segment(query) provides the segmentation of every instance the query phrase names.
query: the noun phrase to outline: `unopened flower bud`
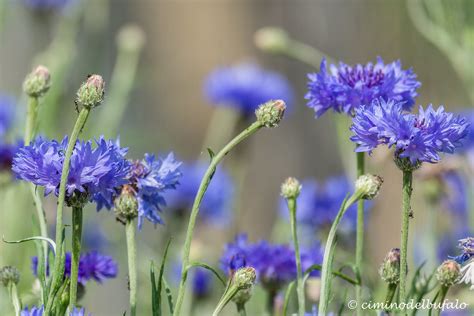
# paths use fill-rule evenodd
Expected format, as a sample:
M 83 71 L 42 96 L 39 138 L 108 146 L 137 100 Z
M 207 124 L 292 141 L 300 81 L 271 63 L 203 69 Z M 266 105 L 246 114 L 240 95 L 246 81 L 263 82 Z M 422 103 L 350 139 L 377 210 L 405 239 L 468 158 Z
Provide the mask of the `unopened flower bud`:
M 0 282 L 6 287 L 8 286 L 10 282 L 14 284 L 18 284 L 20 279 L 20 274 L 17 268 L 16 268 L 12 266 L 4 266 L 0 271 Z
M 455 284 L 458 280 L 460 276 L 460 272 L 461 268 L 459 264 L 453 260 L 446 260 L 439 266 L 436 272 L 436 277 L 439 282 L 444 286 L 449 287 Z
M 40 65 L 35 68 L 32 72 L 27 75 L 23 83 L 23 89 L 26 94 L 32 97 L 36 98 L 41 96 L 49 90 L 50 86 L 50 73 L 48 69 L 44 66 Z
M 361 190 L 362 194 L 362 199 L 370 200 L 374 198 L 375 198 L 379 191 L 382 184 L 383 184 L 383 180 L 380 176 L 369 174 L 364 174 L 366 175 L 362 175 L 356 180 L 355 185 L 356 192 L 357 191 Z
M 84 107 L 90 109 L 99 105 L 100 105 L 103 100 L 105 91 L 105 83 L 102 77 L 99 75 L 94 74 L 89 76 L 87 80 L 83 83 L 77 92 L 76 105 Z
M 284 113 L 286 109 L 286 103 L 282 100 L 271 100 L 259 106 L 259 107 L 255 112 L 257 120 L 265 127 L 275 127 L 279 124 L 283 117 Z
M 138 26 L 133 24 L 129 24 L 121 28 L 118 34 L 116 39 L 118 47 L 123 50 L 132 52 L 141 50 L 145 42 L 145 35 L 142 29 Z
M 265 52 L 272 53 L 279 53 L 283 52 L 287 49 L 290 39 L 286 31 L 280 28 L 276 27 L 265 27 L 258 30 L 255 34 L 254 39 L 256 46 L 260 49 Z
M 290 177 L 289 177 L 282 183 L 281 188 L 281 196 L 285 198 L 285 199 L 296 198 L 299 196 L 302 186 L 296 178 Z
M 399 282 L 400 274 L 400 249 L 394 247 L 386 256 L 379 270 L 379 274 L 384 281 L 390 284 L 396 284 Z
M 138 216 L 138 202 L 136 198 L 134 189 L 129 185 L 124 185 L 122 189 L 121 194 L 116 198 L 114 202 L 115 210 L 117 216 L 122 219 L 128 220 L 132 220 Z
M 247 289 L 251 288 L 254 284 L 256 279 L 256 272 L 254 268 L 252 267 L 244 267 L 239 269 L 238 269 L 235 273 L 232 278 L 232 284 L 236 286 L 241 290 L 243 289 Z
M 420 168 L 421 166 L 421 162 L 419 161 L 413 164 L 410 160 L 409 158 L 403 158 L 398 156 L 398 154 L 395 154 L 395 158 L 394 159 L 395 163 L 400 170 L 403 171 L 413 171 Z

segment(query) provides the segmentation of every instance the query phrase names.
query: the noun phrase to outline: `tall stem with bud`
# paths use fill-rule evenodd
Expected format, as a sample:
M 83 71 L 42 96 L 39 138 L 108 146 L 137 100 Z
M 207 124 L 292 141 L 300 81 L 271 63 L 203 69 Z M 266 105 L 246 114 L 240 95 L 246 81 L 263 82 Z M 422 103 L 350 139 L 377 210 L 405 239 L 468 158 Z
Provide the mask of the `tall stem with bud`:
M 357 202 L 357 218 L 356 241 L 356 276 L 358 280 L 358 284 L 356 286 L 357 313 L 357 315 L 362 315 L 362 287 L 361 280 L 363 259 L 364 239 L 364 230 L 365 226 L 364 219 L 364 200 L 362 199 Z M 356 153 L 357 163 L 357 177 L 362 176 L 365 172 L 365 154 L 361 152 Z
M 282 118 L 286 107 L 285 103 L 281 100 L 275 101 L 270 101 L 260 106 L 256 111 L 257 121 L 252 124 L 233 139 L 216 154 L 211 157 L 211 162 L 202 179 L 192 207 L 184 244 L 182 259 L 181 281 L 179 287 L 177 299 L 173 315 L 180 315 L 181 309 L 184 299 L 186 285 L 187 271 L 194 229 L 199 210 L 202 200 L 217 167 L 221 160 L 236 146 L 250 136 L 263 127 L 276 127 Z
M 406 291 L 407 269 L 408 236 L 409 230 L 409 221 L 411 214 L 411 206 L 412 184 L 412 177 L 413 171 L 409 169 L 405 169 L 403 172 L 402 197 L 402 219 L 401 240 L 400 263 L 400 302 L 406 302 Z

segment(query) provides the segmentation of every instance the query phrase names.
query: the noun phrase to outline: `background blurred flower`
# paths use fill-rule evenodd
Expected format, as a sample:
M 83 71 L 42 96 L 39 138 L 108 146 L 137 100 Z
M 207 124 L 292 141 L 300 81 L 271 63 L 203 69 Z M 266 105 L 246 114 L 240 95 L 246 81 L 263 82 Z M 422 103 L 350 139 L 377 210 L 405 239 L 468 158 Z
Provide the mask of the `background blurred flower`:
M 402 70 L 400 61 L 396 61 L 385 65 L 382 59 L 378 56 L 376 64 L 370 62 L 365 65 L 358 64 L 354 66 L 350 66 L 341 62 L 339 66 L 331 65 L 328 73 L 326 59 L 321 60 L 320 72 L 309 74 L 308 91 L 305 97 L 308 101 L 307 105 L 314 109 L 317 118 L 323 115 L 327 110 L 331 109 L 336 112 L 342 112 L 352 116 L 355 110 L 362 105 L 370 105 L 373 100 L 381 97 L 385 99 L 392 99 L 404 103 L 404 110 L 410 110 L 414 103 L 414 99 L 417 95 L 416 90 L 420 87 L 421 83 L 416 80 L 416 76 L 411 69 L 407 70 Z
M 241 112 L 244 116 L 248 116 L 252 115 L 259 105 L 271 100 L 282 99 L 289 106 L 293 101 L 293 92 L 287 79 L 278 73 L 261 68 L 257 65 L 249 63 L 243 63 L 232 66 L 219 68 L 211 73 L 206 80 L 204 88 L 207 97 L 212 104 L 222 106 L 230 106 L 235 108 Z
M 27 305 L 22 311 L 21 310 L 20 316 L 42 316 L 44 312 L 44 306 L 39 307 L 33 306 L 32 306 L 30 310 Z
M 25 6 L 35 10 L 47 11 L 52 10 L 57 10 L 61 9 L 74 2 L 75 1 L 80 1 L 78 0 L 22 0 Z
M 218 168 L 215 173 L 209 186 L 204 196 L 200 209 L 200 214 L 199 218 L 208 223 L 214 224 L 219 226 L 229 224 L 232 219 L 232 210 L 234 191 L 234 184 L 226 169 L 222 168 Z M 202 178 L 209 165 L 201 161 L 196 162 L 183 164 L 180 169 L 183 175 L 180 181 L 180 185 L 174 190 L 166 192 L 164 195 L 167 205 L 166 209 L 170 210 L 175 215 L 178 213 L 188 214 L 191 208 L 198 190 Z
M 4 94 L 0 94 L 0 139 L 1 137 L 2 139 L 12 126 L 15 114 L 15 101 L 13 97 Z
M 358 145 L 356 152 L 370 152 L 381 144 L 385 144 L 389 147 L 395 147 L 395 156 L 409 159 L 412 165 L 422 162 L 437 163 L 440 159 L 439 153 L 453 153 L 456 148 L 462 145 L 461 140 L 467 135 L 469 125 L 466 119 L 444 111 L 442 105 L 435 111 L 431 105 L 425 110 L 420 106 L 418 115 L 404 112 L 404 104 L 392 100 L 386 101 L 382 99 L 375 99 L 371 106 L 364 106 L 356 110 L 356 115 L 350 130 L 355 134 L 350 139 Z

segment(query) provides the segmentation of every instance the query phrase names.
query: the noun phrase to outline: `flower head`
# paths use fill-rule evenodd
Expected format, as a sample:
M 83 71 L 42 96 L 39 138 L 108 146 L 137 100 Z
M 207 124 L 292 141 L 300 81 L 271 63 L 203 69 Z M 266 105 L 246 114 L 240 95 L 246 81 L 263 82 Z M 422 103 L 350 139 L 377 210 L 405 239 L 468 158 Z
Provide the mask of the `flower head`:
M 390 284 L 396 284 L 399 282 L 400 274 L 400 249 L 396 248 L 392 248 L 388 253 L 385 258 L 379 270 L 379 274 L 384 281 Z
M 373 100 L 378 98 L 391 99 L 403 103 L 404 110 L 410 110 L 417 95 L 416 90 L 422 85 L 416 80 L 416 76 L 411 69 L 407 70 L 402 70 L 400 61 L 396 61 L 385 65 L 380 56 L 375 64 L 370 62 L 365 65 L 358 64 L 354 66 L 350 66 L 340 62 L 339 66 L 331 65 L 328 72 L 325 58 L 321 63 L 320 72 L 309 74 L 308 91 L 305 97 L 308 101 L 308 106 L 314 109 L 317 118 L 330 109 L 339 113 L 345 113 L 349 115 L 353 115 L 357 109 L 363 105 L 370 105 Z
M 74 198 L 79 196 L 95 201 L 99 210 L 102 206 L 110 207 L 109 202 L 117 187 L 127 182 L 127 176 L 131 167 L 125 157 L 127 149 L 121 148 L 118 141 L 108 141 L 99 137 L 94 148 L 91 141 L 77 142 L 72 154 L 68 179 L 66 187 L 67 203 L 73 203 Z M 45 195 L 53 192 L 58 196 L 61 175 L 68 139 L 64 138 L 61 143 L 54 140 L 50 141 L 38 137 L 32 144 L 19 149 L 13 160 L 13 170 L 17 177 L 24 180 L 45 188 Z
M 264 126 L 268 128 L 276 127 L 280 122 L 283 118 L 284 114 L 286 110 L 286 103 L 282 100 L 272 100 L 260 105 L 255 112 L 256 117 L 259 122 Z
M 236 258 L 239 258 L 239 263 L 244 263 L 245 266 L 252 267 L 256 270 L 258 281 L 267 289 L 277 289 L 296 278 L 296 265 L 294 251 L 290 245 L 282 244 L 272 244 L 263 240 L 256 243 L 249 243 L 246 235 L 237 235 L 235 242 L 227 244 L 223 255 L 221 258 L 222 269 L 232 274 L 239 270 L 242 266 L 236 268 Z M 322 262 L 322 256 L 321 249 L 317 245 L 311 249 L 302 249 L 301 253 L 302 269 L 305 270 L 314 264 Z
M 240 111 L 244 116 L 249 116 L 256 110 L 258 106 L 272 99 L 283 99 L 287 104 L 291 104 L 293 99 L 293 92 L 287 80 L 280 74 L 270 71 L 265 70 L 256 65 L 244 63 L 229 67 L 220 68 L 211 73 L 208 77 L 205 84 L 205 93 L 208 98 L 213 104 L 233 107 Z
M 474 258 L 474 237 L 466 237 L 468 238 L 460 239 L 457 247 L 462 250 L 462 254 L 458 256 L 451 258 L 453 259 L 460 264 L 463 264 L 473 258 Z
M 141 228 L 143 223 L 144 217 L 154 224 L 163 223 L 160 214 L 162 208 L 167 204 L 164 195 L 168 190 L 175 189 L 179 183 L 179 179 L 181 176 L 180 166 L 181 162 L 175 160 L 174 155 L 171 153 L 163 158 L 155 158 L 155 155 L 145 154 L 144 160 L 135 162 L 132 167 L 129 176 L 130 187 L 138 203 L 138 227 Z
M 302 187 L 298 180 L 296 178 L 290 177 L 289 177 L 282 183 L 281 188 L 281 196 L 286 199 L 295 198 L 297 198 L 300 193 Z
M 412 167 L 424 162 L 437 163 L 440 159 L 439 153 L 453 153 L 455 149 L 462 145 L 461 141 L 467 134 L 469 124 L 464 118 L 445 112 L 441 105 L 436 111 L 431 105 L 425 110 L 421 107 L 418 115 L 405 112 L 402 103 L 398 103 L 392 100 L 388 101 L 377 99 L 369 106 L 363 106 L 357 109 L 351 130 L 354 134 L 350 139 L 357 144 L 356 152 L 371 152 L 379 145 L 384 144 L 395 149 L 396 160 L 407 160 Z
M 101 76 L 96 74 L 88 76 L 87 80 L 83 83 L 77 92 L 76 104 L 89 109 L 99 106 L 102 102 L 104 98 L 105 90 L 105 82 Z
M 22 311 L 21 310 L 20 316 L 42 316 L 44 312 L 44 306 L 39 307 L 33 306 L 32 306 L 30 310 L 27 305 Z
M 84 285 L 89 281 L 93 280 L 101 284 L 106 279 L 115 278 L 118 274 L 118 264 L 111 256 L 103 255 L 95 251 L 84 253 L 82 253 L 79 260 L 78 283 Z M 69 278 L 71 271 L 71 253 L 67 252 L 65 259 L 65 267 L 64 276 Z M 34 274 L 37 275 L 38 263 L 38 257 L 32 257 L 32 269 Z M 47 267 L 47 271 L 49 271 L 49 267 Z
M 32 97 L 39 97 L 43 95 L 49 90 L 51 82 L 51 78 L 49 69 L 41 65 L 35 68 L 31 73 L 27 75 L 23 83 L 23 89 L 26 94 Z
M 205 222 L 220 225 L 228 224 L 232 219 L 232 206 L 234 191 L 234 184 L 230 175 L 225 168 L 218 168 L 214 174 L 213 178 L 205 194 L 200 207 L 200 217 Z M 186 163 L 181 166 L 182 177 L 179 185 L 176 189 L 165 192 L 164 196 L 167 204 L 166 209 L 171 210 L 175 214 L 178 212 L 189 211 L 191 208 L 198 190 L 202 178 L 208 166 L 205 162 L 196 161 L 191 163 Z
M 15 103 L 13 98 L 7 95 L 1 94 L 0 95 L 0 138 L 2 137 L 8 132 L 12 125 L 14 119 L 15 113 Z
M 0 281 L 6 288 L 10 282 L 14 284 L 18 284 L 20 280 L 20 274 L 17 268 L 16 268 L 12 266 L 5 266 L 0 269 Z
M 439 266 L 436 272 L 436 277 L 439 282 L 444 286 L 448 287 L 454 285 L 458 280 L 460 276 L 460 271 L 461 267 L 460 266 L 456 261 L 450 260 L 446 260 Z
M 355 189 L 356 191 L 360 190 L 361 193 L 362 191 L 362 198 L 365 199 L 370 200 L 376 197 L 379 191 L 381 186 L 382 186 L 383 180 L 380 176 L 369 174 L 366 174 L 359 176 L 355 183 Z

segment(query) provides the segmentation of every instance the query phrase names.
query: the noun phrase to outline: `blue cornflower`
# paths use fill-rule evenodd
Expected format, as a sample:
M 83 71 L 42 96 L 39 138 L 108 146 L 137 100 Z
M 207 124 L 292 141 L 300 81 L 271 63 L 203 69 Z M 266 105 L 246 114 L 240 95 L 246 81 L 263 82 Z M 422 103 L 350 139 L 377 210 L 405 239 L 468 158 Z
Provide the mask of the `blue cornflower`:
M 212 72 L 206 80 L 204 89 L 206 95 L 210 102 L 216 105 L 230 106 L 235 108 L 241 112 L 244 116 L 248 116 L 252 115 L 259 105 L 272 99 L 283 99 L 288 107 L 293 102 L 293 92 L 287 79 L 276 72 L 265 70 L 254 64 L 248 63 L 243 63 L 230 67 L 225 67 L 219 68 Z
M 6 134 L 11 127 L 14 119 L 15 111 L 15 103 L 13 98 L 9 96 L 4 94 L 0 94 L 0 139 Z
M 400 61 L 396 61 L 385 65 L 380 56 L 375 64 L 371 63 L 364 65 L 358 64 L 353 67 L 340 62 L 339 67 L 335 65 L 330 65 L 330 69 L 328 73 L 325 59 L 322 60 L 319 73 L 315 73 L 309 74 L 308 91 L 305 97 L 308 101 L 308 106 L 314 109 L 317 118 L 330 109 L 338 113 L 342 112 L 352 116 L 358 108 L 363 105 L 370 105 L 373 100 L 378 98 L 391 99 L 404 103 L 404 110 L 410 110 L 417 95 L 416 90 L 421 86 L 420 82 L 416 80 L 416 76 L 411 69 L 402 70 Z
M 330 177 L 324 184 L 314 179 L 307 179 L 302 181 L 302 187 L 299 195 L 297 199 L 298 206 L 297 213 L 297 221 L 306 228 L 310 228 L 313 231 L 323 231 L 330 227 L 338 212 L 344 199 L 354 190 L 353 183 L 345 176 Z M 346 231 L 354 231 L 357 218 L 356 205 L 352 205 L 347 211 L 341 223 L 341 230 Z M 288 218 L 288 208 L 284 199 L 280 199 L 280 213 L 284 218 Z M 371 206 L 369 202 L 367 209 Z
M 79 260 L 78 283 L 84 285 L 89 281 L 93 280 L 101 284 L 105 279 L 114 278 L 118 275 L 118 264 L 111 256 L 103 255 L 95 251 L 84 253 L 82 253 Z M 65 269 L 64 276 L 69 278 L 71 270 L 71 254 L 67 251 L 65 259 Z M 38 257 L 32 257 L 32 269 L 34 274 L 37 275 L 38 261 Z M 49 267 L 47 267 L 47 271 L 49 271 Z
M 278 290 L 285 284 L 296 278 L 296 265 L 294 251 L 290 245 L 284 244 L 272 244 L 263 240 L 253 244 L 249 243 L 246 234 L 237 235 L 234 242 L 226 245 L 224 253 L 221 258 L 221 265 L 222 269 L 231 273 L 237 268 L 244 266 L 250 266 L 255 268 L 259 282 L 261 283 L 263 287 L 269 290 Z M 308 249 L 301 249 L 301 257 L 302 269 L 306 271 L 312 264 L 322 263 L 322 249 L 317 245 Z M 317 275 L 316 271 L 313 275 Z
M 464 264 L 464 263 L 469 261 L 472 258 L 474 258 L 474 237 L 466 237 L 468 238 L 460 239 L 458 243 L 458 248 L 461 249 L 462 253 L 461 255 L 452 258 L 460 264 Z
M 234 189 L 234 184 L 231 177 L 226 170 L 222 168 L 218 168 L 215 173 L 203 199 L 200 208 L 201 218 L 206 222 L 218 225 L 223 225 L 228 224 L 231 220 Z M 181 170 L 183 175 L 180 181 L 180 186 L 175 190 L 169 191 L 164 195 L 167 203 L 167 208 L 175 212 L 188 212 L 191 208 L 198 190 L 202 178 L 208 166 L 206 163 L 198 161 L 193 163 L 183 164 Z
M 13 158 L 17 151 L 20 146 L 21 143 L 14 144 L 4 143 L 4 142 L 0 140 L 0 171 L 11 171 L 12 166 Z
M 354 134 L 350 139 L 357 144 L 356 152 L 370 152 L 381 144 L 386 144 L 389 148 L 394 146 L 396 158 L 406 158 L 413 165 L 423 162 L 437 163 L 440 159 L 439 153 L 453 153 L 456 148 L 462 145 L 461 140 L 467 135 L 469 125 L 466 119 L 444 111 L 442 105 L 435 111 L 431 105 L 425 110 L 420 106 L 418 115 L 405 112 L 403 104 L 392 100 L 386 101 L 377 98 L 370 106 L 363 106 L 357 109 L 351 130 Z
M 116 188 L 126 183 L 130 168 L 130 163 L 124 158 L 128 149 L 120 148 L 119 141 L 106 141 L 102 137 L 95 141 L 96 145 L 94 149 L 91 141 L 84 142 L 78 141 L 75 147 L 71 158 L 70 169 L 66 190 L 67 202 L 71 203 L 76 196 L 85 197 L 96 202 L 98 209 L 111 206 L 109 201 L 116 192 Z M 53 192 L 58 196 L 61 175 L 68 139 L 66 138 L 60 143 L 54 140 L 50 141 L 39 137 L 30 145 L 19 149 L 13 160 L 13 170 L 18 178 L 31 182 L 36 185 L 45 187 L 45 195 Z
M 44 312 L 44 306 L 39 307 L 33 306 L 29 310 L 27 306 L 21 311 L 20 316 L 42 316 Z
M 164 193 L 171 189 L 175 189 L 179 183 L 179 179 L 181 176 L 180 168 L 181 162 L 175 160 L 173 153 L 169 153 L 165 158 L 155 158 L 155 156 L 150 154 L 145 154 L 144 160 L 135 162 L 132 166 L 129 176 L 129 183 L 126 188 L 128 192 L 132 192 L 138 203 L 138 227 L 141 228 L 143 223 L 144 217 L 154 224 L 163 223 L 160 214 L 161 210 L 166 204 Z
M 74 307 L 72 311 L 70 312 L 69 316 L 87 316 L 91 316 L 91 314 L 88 314 L 86 315 L 85 309 L 86 308 L 78 308 Z
M 59 10 L 64 8 L 68 5 L 77 0 L 23 0 L 23 3 L 28 7 L 35 10 L 47 11 L 54 10 Z

